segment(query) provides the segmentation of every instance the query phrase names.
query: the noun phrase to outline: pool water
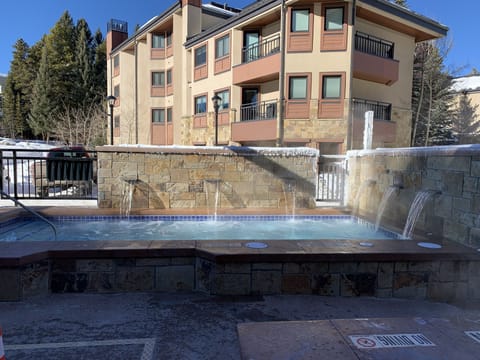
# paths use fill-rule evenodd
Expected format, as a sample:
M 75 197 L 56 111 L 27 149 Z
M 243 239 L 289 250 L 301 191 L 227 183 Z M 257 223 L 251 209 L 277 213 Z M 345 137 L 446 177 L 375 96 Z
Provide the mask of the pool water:
M 401 235 L 382 229 L 376 231 L 374 225 L 365 221 L 352 216 L 298 216 L 294 218 L 283 216 L 219 216 L 215 218 L 210 216 L 139 216 L 121 217 L 107 216 L 105 217 L 55 217 L 49 218 L 57 228 L 57 240 L 62 241 L 85 240 L 233 240 L 344 240 L 352 239 L 367 240 L 378 240 L 399 239 Z M 33 219 L 18 219 L 0 224 L 0 241 L 44 241 L 53 240 L 53 230 L 44 222 Z

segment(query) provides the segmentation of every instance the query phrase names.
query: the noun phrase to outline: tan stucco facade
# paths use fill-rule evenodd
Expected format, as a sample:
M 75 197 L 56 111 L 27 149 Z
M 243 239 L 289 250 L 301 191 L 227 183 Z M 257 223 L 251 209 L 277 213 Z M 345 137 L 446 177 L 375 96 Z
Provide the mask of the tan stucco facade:
M 282 29 L 281 1 L 260 0 L 239 11 L 190 0 L 184 0 L 151 21 L 122 43 L 110 44 L 108 91 L 113 94 L 116 86 L 120 95 L 114 111 L 119 120 L 116 124 L 114 143 L 166 145 L 212 145 L 218 139 L 218 144 L 275 145 L 280 141 L 286 145 L 310 145 L 328 152 L 340 153 L 362 146 L 363 111 L 375 110 L 373 145 L 383 147 L 408 146 L 411 122 L 412 56 L 416 42 L 441 37 L 448 31 L 445 27 L 396 5 L 377 0 L 352 1 L 286 1 L 284 33 Z M 221 94 L 228 105 L 219 109 L 217 127 L 212 97 Z M 163 37 L 165 43 L 160 48 L 153 46 L 153 36 Z M 283 86 L 284 112 L 280 111 Z M 163 79 L 161 84 L 153 83 L 153 77 Z M 119 37 L 115 34 L 106 37 L 112 41 Z M 283 137 L 279 132 L 279 124 L 283 124 Z M 283 76 L 279 76 L 283 65 Z

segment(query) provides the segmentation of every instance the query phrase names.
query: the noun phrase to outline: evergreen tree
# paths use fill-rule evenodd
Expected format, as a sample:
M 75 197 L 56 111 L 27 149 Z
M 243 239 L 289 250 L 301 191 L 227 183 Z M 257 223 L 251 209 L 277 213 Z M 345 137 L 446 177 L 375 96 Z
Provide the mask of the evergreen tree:
M 464 92 L 460 97 L 457 110 L 455 114 L 454 121 L 454 131 L 457 137 L 459 145 L 460 144 L 477 143 L 480 137 L 480 120 L 476 113 L 479 105 L 472 105 L 471 100 L 468 96 L 467 92 Z
M 75 77 L 78 79 L 76 83 L 77 88 L 76 93 L 77 98 L 75 103 L 80 104 L 89 103 L 95 96 L 95 75 L 93 70 L 95 53 L 94 44 L 94 39 L 93 39 L 88 25 L 84 19 L 78 21 L 76 29 L 77 34 L 76 39 L 76 68 L 77 74 Z
M 27 124 L 26 122 L 29 108 L 28 105 L 31 87 L 30 74 L 26 60 L 29 55 L 29 45 L 22 39 L 18 39 L 14 46 L 13 59 L 10 67 L 10 71 L 7 77 L 3 102 L 3 127 L 6 135 L 10 137 L 25 136 L 27 132 Z
M 413 112 L 411 142 L 412 146 L 421 146 L 444 145 L 455 143 L 452 120 L 453 117 L 452 106 L 453 97 L 450 91 L 451 83 L 451 78 L 447 72 L 443 70 L 443 64 L 444 56 L 442 56 L 438 47 L 435 42 L 425 42 L 417 44 L 415 51 L 412 96 L 412 106 Z
M 95 92 L 97 95 L 96 101 L 103 103 L 106 92 L 107 76 L 106 78 L 107 69 L 106 43 L 100 30 L 97 30 L 94 37 L 95 47 L 94 67 L 95 85 Z
M 48 49 L 45 45 L 42 52 L 42 56 L 38 73 L 32 91 L 32 96 L 31 109 L 28 122 L 35 136 L 36 135 L 40 135 L 42 139 L 48 141 L 55 125 L 52 120 L 52 114 L 57 110 L 55 98 L 56 100 L 58 98 L 53 91 L 54 87 L 51 81 L 52 77 L 50 75 L 50 67 L 48 59 Z
M 74 106 L 77 102 L 76 94 L 78 77 L 78 73 L 76 69 L 77 64 L 76 59 L 76 30 L 70 15 L 67 10 L 51 30 L 50 34 L 46 35 L 45 45 L 47 48 L 49 68 L 49 72 L 51 77 L 51 84 L 53 93 L 58 95 L 52 99 L 54 108 L 59 108 L 63 106 Z

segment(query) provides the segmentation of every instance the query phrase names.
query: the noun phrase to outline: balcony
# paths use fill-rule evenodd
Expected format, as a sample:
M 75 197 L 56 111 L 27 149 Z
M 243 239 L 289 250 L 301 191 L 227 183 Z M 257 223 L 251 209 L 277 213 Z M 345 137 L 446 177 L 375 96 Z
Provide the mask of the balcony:
M 355 118 L 364 119 L 364 113 L 368 111 L 374 111 L 374 120 L 380 120 L 391 121 L 391 104 L 374 101 L 362 99 L 353 99 L 353 113 Z
M 370 81 L 387 85 L 391 85 L 397 81 L 399 77 L 399 62 L 394 59 L 394 44 L 390 42 L 365 34 L 357 32 L 355 35 L 355 49 L 353 63 L 353 77 L 360 79 Z
M 280 67 L 280 36 L 276 37 L 242 49 L 242 63 L 233 67 L 233 83 L 237 85 L 242 84 L 246 84 L 256 82 L 263 82 L 273 80 L 278 78 L 278 70 Z
M 232 123 L 232 140 L 237 142 L 256 141 L 261 141 L 276 140 L 276 129 L 277 123 L 276 119 L 277 115 L 277 100 L 264 102 L 247 104 L 242 105 L 240 109 L 240 122 Z
M 392 108 L 391 104 L 368 100 L 362 99 L 353 99 L 353 106 L 352 108 L 354 121 L 353 126 L 354 141 L 362 142 L 363 137 L 365 112 L 370 111 L 374 111 L 373 137 L 374 143 L 378 144 L 393 143 L 396 139 L 396 123 L 391 120 L 391 116 Z

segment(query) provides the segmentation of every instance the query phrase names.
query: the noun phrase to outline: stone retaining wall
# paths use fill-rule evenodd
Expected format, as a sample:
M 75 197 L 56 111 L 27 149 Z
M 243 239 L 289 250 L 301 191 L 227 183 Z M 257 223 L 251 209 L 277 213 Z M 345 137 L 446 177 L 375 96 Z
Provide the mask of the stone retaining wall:
M 0 293 L 0 301 L 13 301 L 50 293 L 103 293 L 145 291 L 177 292 L 182 291 L 199 291 L 214 295 L 315 294 L 326 296 L 369 296 L 417 299 L 429 299 L 437 301 L 480 301 L 480 261 L 439 260 L 429 261 L 402 261 L 382 262 L 378 261 L 272 262 L 219 263 L 202 257 L 183 257 L 147 258 L 50 259 L 11 269 L 6 268 L 0 269 L 0 279 L 5 290 Z
M 408 213 L 416 194 L 421 190 L 435 190 L 439 192 L 427 202 L 416 226 L 416 233 L 434 239 L 445 238 L 475 248 L 480 247 L 480 145 L 470 145 L 466 146 L 450 146 L 426 148 L 382 149 L 371 151 L 352 151 L 347 154 L 348 174 L 347 202 L 350 208 L 361 216 L 374 220 L 384 193 L 391 185 L 399 185 L 387 204 L 380 224 L 398 228 L 401 231 L 405 225 Z
M 217 208 L 259 208 L 276 209 L 311 208 L 315 207 L 318 150 L 306 148 L 289 148 L 281 149 L 273 148 L 217 147 L 147 147 L 106 146 L 98 148 L 98 204 L 100 208 L 121 208 L 126 195 L 131 189 L 132 193 L 131 208 L 161 209 L 186 208 L 213 208 L 216 203 Z

